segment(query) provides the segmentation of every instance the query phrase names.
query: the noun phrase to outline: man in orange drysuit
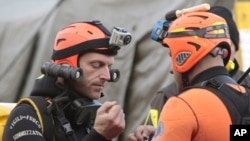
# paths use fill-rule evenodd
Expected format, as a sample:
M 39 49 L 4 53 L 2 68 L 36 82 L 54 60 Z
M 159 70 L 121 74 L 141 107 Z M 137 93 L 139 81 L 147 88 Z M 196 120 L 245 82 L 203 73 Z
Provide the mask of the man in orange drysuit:
M 149 136 L 154 141 L 198 141 L 202 140 L 217 141 L 229 141 L 229 129 L 232 122 L 230 115 L 226 107 L 221 100 L 211 91 L 201 88 L 189 88 L 187 87 L 200 85 L 208 80 L 216 80 L 216 82 L 221 81 L 230 87 L 234 87 L 235 90 L 242 94 L 246 91 L 242 86 L 238 85 L 236 81 L 232 79 L 224 66 L 228 61 L 231 53 L 230 46 L 231 43 L 226 22 L 223 18 L 214 14 L 207 12 L 191 12 L 181 16 L 169 24 L 164 26 L 162 31 L 164 32 L 162 40 L 157 40 L 170 49 L 170 54 L 172 62 L 174 75 L 177 85 L 177 89 L 182 92 L 176 96 L 171 97 L 164 106 L 160 115 L 158 126 L 156 130 L 151 126 L 141 126 L 133 133 L 129 134 L 128 141 L 142 141 L 144 136 Z
M 240 70 L 239 66 L 240 67 L 238 62 L 236 58 L 236 54 L 239 49 L 240 36 L 239 33 L 237 26 L 233 18 L 233 16 L 230 10 L 224 7 L 220 6 L 211 6 L 210 10 L 207 12 L 210 12 L 220 16 L 224 18 L 226 21 L 228 25 L 230 37 L 231 41 L 232 39 L 231 50 L 231 54 L 230 61 L 231 62 L 227 63 L 226 67 L 231 77 L 235 80 L 239 80 L 244 73 L 244 71 Z M 160 113 L 165 103 L 168 99 L 169 97 L 174 96 L 178 94 L 176 86 L 176 84 L 173 80 L 173 82 L 157 92 L 154 97 L 154 98 L 151 103 L 151 108 L 145 122 L 145 124 L 150 125 L 154 125 L 152 126 L 157 127 L 157 123 L 159 116 Z M 242 82 L 241 84 L 246 85 L 250 87 L 250 75 L 248 75 Z

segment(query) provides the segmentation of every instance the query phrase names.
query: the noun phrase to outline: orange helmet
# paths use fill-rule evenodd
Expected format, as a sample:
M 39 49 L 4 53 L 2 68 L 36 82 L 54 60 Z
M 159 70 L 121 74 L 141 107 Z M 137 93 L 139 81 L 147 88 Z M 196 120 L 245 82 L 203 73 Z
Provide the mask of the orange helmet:
M 167 33 L 162 42 L 163 44 L 170 48 L 172 60 L 173 65 L 178 72 L 183 73 L 188 71 L 204 57 L 211 52 L 215 55 L 221 53 L 220 50 L 215 50 L 217 46 L 224 49 L 222 54 L 224 58 L 224 65 L 228 62 L 230 55 L 230 44 L 231 44 L 227 27 L 226 21 L 221 17 L 211 13 L 207 12 L 191 12 L 181 16 L 171 23 L 168 29 Z
M 118 46 L 110 46 L 109 41 L 111 35 L 109 31 L 104 27 L 100 21 L 92 21 L 90 22 L 82 22 L 71 24 L 59 31 L 55 39 L 54 46 L 54 48 L 52 56 L 52 62 L 56 64 L 62 64 L 66 63 L 73 67 L 78 67 L 78 56 L 86 52 L 93 51 L 110 55 L 116 55 L 119 48 Z

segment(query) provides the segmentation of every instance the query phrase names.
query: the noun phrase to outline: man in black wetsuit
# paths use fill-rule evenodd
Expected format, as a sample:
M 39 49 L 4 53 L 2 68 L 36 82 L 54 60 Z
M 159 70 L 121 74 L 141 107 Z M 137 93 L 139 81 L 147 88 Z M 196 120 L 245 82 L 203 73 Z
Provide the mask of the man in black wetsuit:
M 120 46 L 128 44 L 130 40 L 119 40 L 126 36 L 131 37 L 130 33 L 115 28 L 112 34 L 104 27 L 100 21 L 84 22 L 74 23 L 63 28 L 56 36 L 51 63 L 47 63 L 42 70 L 44 74 L 36 80 L 34 87 L 31 93 L 31 97 L 42 98 L 46 104 L 41 106 L 42 101 L 38 102 L 39 109 L 45 109 L 45 113 L 41 110 L 39 115 L 36 111 L 30 104 L 24 103 L 18 105 L 11 113 L 6 124 L 3 137 L 3 141 L 64 141 L 107 141 L 120 135 L 123 131 L 125 127 L 125 122 L 123 110 L 115 101 L 107 101 L 101 104 L 96 100 L 103 96 L 102 89 L 107 81 L 116 81 L 113 74 L 119 74 L 119 70 L 112 71 L 111 67 L 114 62 L 114 56 L 117 55 Z M 77 75 L 82 74 L 81 77 L 75 80 L 71 78 L 74 71 L 71 70 L 80 70 Z M 38 119 L 42 116 L 42 121 Z M 47 118 L 51 116 L 54 118 Z M 46 117 L 45 115 L 50 115 Z

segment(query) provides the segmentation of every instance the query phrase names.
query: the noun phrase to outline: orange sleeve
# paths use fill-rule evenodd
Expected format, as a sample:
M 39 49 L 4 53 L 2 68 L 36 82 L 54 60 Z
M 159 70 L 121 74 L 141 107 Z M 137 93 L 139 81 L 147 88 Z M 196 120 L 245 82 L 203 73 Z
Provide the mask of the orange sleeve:
M 206 89 L 201 89 L 197 88 L 188 90 L 184 93 L 181 94 L 177 97 L 171 97 L 164 106 L 162 111 L 160 117 L 157 129 L 155 135 L 153 139 L 155 141 L 191 141 L 189 140 L 196 141 L 204 140 L 229 141 L 229 133 L 230 129 L 229 128 L 231 124 L 231 119 L 226 107 L 222 101 L 214 94 Z
M 155 141 L 188 141 L 193 137 L 191 137 L 197 130 L 197 122 L 195 117 L 190 107 L 181 99 L 177 97 L 171 97 L 164 106 L 160 116 L 158 127 L 156 131 L 155 135 L 153 139 Z

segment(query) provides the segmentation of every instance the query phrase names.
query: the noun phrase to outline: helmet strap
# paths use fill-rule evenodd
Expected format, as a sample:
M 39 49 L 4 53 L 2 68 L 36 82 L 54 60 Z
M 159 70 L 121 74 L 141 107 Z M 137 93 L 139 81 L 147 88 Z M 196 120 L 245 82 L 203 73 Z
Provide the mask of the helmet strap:
M 188 72 L 183 73 L 181 74 L 182 78 L 182 83 L 184 88 L 190 85 L 190 83 L 188 77 Z
M 98 20 L 94 20 L 90 22 L 85 22 L 96 26 L 101 30 L 102 30 L 102 33 L 103 31 L 106 35 L 106 36 L 110 37 L 111 35 L 111 34 L 107 28 L 101 23 L 102 22 Z
M 53 60 L 57 60 L 69 57 L 70 56 L 72 56 L 80 53 L 83 52 L 90 50 L 94 50 L 94 49 L 106 47 L 109 48 L 109 38 L 104 38 L 100 39 L 95 39 L 83 42 L 78 44 L 71 47 L 60 50 L 53 50 L 52 60 L 53 58 Z
M 228 32 L 219 33 L 213 34 L 209 34 L 208 32 L 216 30 L 221 30 L 221 29 L 225 30 L 227 29 L 227 25 L 223 24 L 219 25 L 215 25 L 206 27 L 200 29 L 192 28 L 186 28 L 190 30 L 190 31 L 174 32 L 168 32 L 165 36 L 165 37 L 170 38 L 174 38 L 190 36 L 196 36 L 209 39 L 222 38 L 229 38 L 230 36 Z

